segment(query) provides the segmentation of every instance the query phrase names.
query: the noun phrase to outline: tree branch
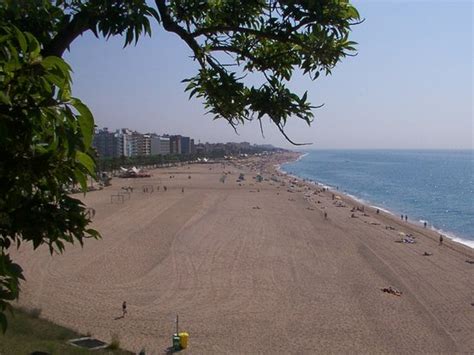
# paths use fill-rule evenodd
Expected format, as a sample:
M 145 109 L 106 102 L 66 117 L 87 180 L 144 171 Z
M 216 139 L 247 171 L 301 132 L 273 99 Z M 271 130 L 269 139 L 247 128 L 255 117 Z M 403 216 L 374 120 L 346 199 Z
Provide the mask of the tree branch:
M 296 146 L 299 146 L 310 145 L 313 143 L 297 143 L 291 140 L 284 131 L 280 124 L 276 124 L 276 125 L 281 133 L 285 138 L 287 141 Z
M 222 51 L 228 53 L 233 53 L 241 56 L 250 60 L 258 63 L 259 59 L 249 53 L 232 46 L 220 45 L 215 45 L 217 46 L 212 46 L 208 48 L 212 51 Z
M 265 65 L 265 61 L 270 61 L 283 55 L 291 53 L 288 51 L 282 52 L 263 58 L 258 58 L 251 54 L 248 50 L 244 51 L 240 49 L 233 46 L 225 45 L 218 45 L 209 47 L 211 51 L 222 51 L 228 54 L 233 53 L 239 55 L 244 58 L 265 68 L 262 70 L 267 70 L 268 65 Z
M 204 35 L 219 33 L 232 32 L 237 32 L 255 35 L 256 37 L 261 38 L 270 39 L 282 42 L 297 44 L 301 44 L 300 42 L 293 39 L 287 34 L 282 34 L 269 32 L 265 32 L 249 28 L 236 26 L 211 26 L 213 27 L 202 28 L 190 33 L 190 36 L 194 38 Z
M 164 29 L 170 32 L 177 34 L 190 48 L 194 52 L 196 59 L 200 62 L 201 67 L 205 68 L 205 63 L 203 57 L 203 53 L 202 49 L 199 45 L 194 39 L 185 29 L 181 27 L 175 22 L 172 19 L 168 12 L 167 6 L 164 0 L 155 0 L 163 25 Z
M 44 57 L 49 56 L 53 56 L 62 57 L 65 50 L 69 48 L 70 44 L 80 35 L 89 30 L 93 29 L 97 21 L 91 18 L 90 14 L 81 13 L 77 13 L 73 18 L 64 28 L 64 29 L 57 34 L 50 43 L 45 46 L 42 52 Z

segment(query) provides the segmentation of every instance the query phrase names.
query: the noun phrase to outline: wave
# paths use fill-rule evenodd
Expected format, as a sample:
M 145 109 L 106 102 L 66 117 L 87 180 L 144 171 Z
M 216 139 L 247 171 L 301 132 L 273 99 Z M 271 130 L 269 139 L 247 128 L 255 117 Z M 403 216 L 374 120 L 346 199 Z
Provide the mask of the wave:
M 384 207 L 379 206 L 377 205 L 371 204 L 371 202 L 358 197 L 353 195 L 346 192 L 343 194 L 358 202 L 362 204 L 381 211 L 384 212 L 393 216 L 395 216 L 395 213 Z
M 367 201 L 363 199 L 353 195 L 346 192 L 343 192 L 343 194 L 349 197 L 357 202 L 358 202 L 364 205 L 369 205 L 368 201 Z
M 453 237 L 449 236 L 447 237 L 454 241 L 469 247 L 473 249 L 474 249 L 474 241 L 465 239 L 458 237 Z
M 454 241 L 455 242 L 459 243 L 474 249 L 474 240 L 470 240 L 459 236 L 454 234 L 454 233 L 446 231 L 442 229 L 435 228 L 434 226 L 431 226 L 431 230 L 433 230 L 442 235 Z
M 395 214 L 389 210 L 379 206 L 375 205 L 370 205 L 370 207 L 374 208 L 391 215 L 395 216 Z
M 295 161 L 295 162 L 298 161 L 299 161 L 308 155 L 310 154 L 308 153 L 304 153 L 300 155 Z

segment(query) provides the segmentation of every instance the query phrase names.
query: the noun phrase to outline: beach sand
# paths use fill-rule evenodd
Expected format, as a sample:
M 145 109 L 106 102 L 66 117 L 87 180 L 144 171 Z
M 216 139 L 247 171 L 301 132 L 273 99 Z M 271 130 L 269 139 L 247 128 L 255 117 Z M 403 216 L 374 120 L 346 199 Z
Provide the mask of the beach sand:
M 312 353 L 474 353 L 474 332 L 473 265 L 465 261 L 474 259 L 474 250 L 446 239 L 441 247 L 435 232 L 401 221 L 398 217 L 366 207 L 351 213 L 351 208 L 360 204 L 336 192 L 317 192 L 318 187 L 297 181 L 276 171 L 274 165 L 295 157 L 294 153 L 269 157 L 248 159 L 226 164 L 197 164 L 153 170 L 151 179 L 113 179 L 112 186 L 86 195 L 84 202 L 96 210 L 93 225 L 104 237 L 100 240 L 86 240 L 84 247 L 67 245 L 65 254 L 50 256 L 45 246 L 33 252 L 31 246 L 23 246 L 12 256 L 24 267 L 27 281 L 23 283 L 19 305 L 28 308 L 40 308 L 42 317 L 106 341 L 117 335 L 122 347 L 137 352 L 144 348 L 148 354 L 162 354 L 170 347 L 177 313 L 181 330 L 190 333 L 188 353 Z M 111 195 L 120 192 L 122 186 L 134 186 L 134 192 L 121 203 L 110 203 Z M 398 243 L 401 232 L 414 234 L 416 244 Z M 381 288 L 391 286 L 403 292 L 401 296 L 383 292 Z M 122 319 L 122 301 L 128 301 L 128 314 Z M 253 177 L 260 171 L 266 180 L 259 183 Z M 153 186 L 153 193 L 142 192 L 144 186 Z M 243 182 L 236 182 L 240 172 L 246 174 Z M 224 171 L 229 172 L 224 183 L 220 182 Z

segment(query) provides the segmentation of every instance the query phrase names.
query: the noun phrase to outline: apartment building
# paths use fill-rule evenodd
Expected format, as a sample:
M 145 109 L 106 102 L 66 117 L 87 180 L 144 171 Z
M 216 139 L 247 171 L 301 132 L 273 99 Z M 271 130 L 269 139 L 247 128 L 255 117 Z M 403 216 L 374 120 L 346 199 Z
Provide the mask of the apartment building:
M 107 158 L 118 157 L 117 153 L 115 134 L 109 131 L 107 127 L 95 131 L 92 145 L 96 149 L 97 153 L 100 158 Z
M 168 137 L 163 137 L 161 136 L 155 135 L 151 137 L 151 155 L 166 155 L 170 154 L 170 138 Z
M 195 148 L 194 139 L 179 135 L 166 135 L 160 136 L 154 133 L 148 133 L 144 134 L 124 128 L 119 129 L 114 132 L 109 131 L 107 127 L 102 129 L 96 130 L 93 142 L 93 145 L 97 150 L 99 158 L 131 157 L 136 156 L 178 154 L 191 154 L 195 153 Z

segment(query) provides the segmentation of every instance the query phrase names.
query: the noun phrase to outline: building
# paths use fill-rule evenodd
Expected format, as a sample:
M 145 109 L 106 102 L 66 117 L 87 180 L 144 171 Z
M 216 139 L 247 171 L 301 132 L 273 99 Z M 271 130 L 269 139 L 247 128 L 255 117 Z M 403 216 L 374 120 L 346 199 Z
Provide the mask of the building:
M 142 155 L 151 155 L 151 140 L 152 134 L 144 134 L 143 137 L 142 145 L 141 149 Z
M 206 153 L 206 148 L 204 144 L 202 143 L 197 143 L 199 144 L 195 145 L 195 153 L 199 155 L 205 155 Z
M 170 138 L 168 137 L 156 136 L 158 135 L 153 135 L 151 138 L 151 155 L 166 155 L 170 154 Z
M 181 136 L 181 154 L 186 154 L 186 155 L 190 154 L 191 150 L 190 137 Z
M 128 129 L 124 128 L 116 130 L 115 134 L 116 140 L 116 145 L 117 155 L 120 157 L 128 157 L 132 156 L 132 150 L 133 144 L 132 135 L 132 131 Z
M 170 154 L 181 154 L 182 150 L 181 149 L 181 136 L 179 135 L 174 135 L 169 137 L 170 139 Z
M 133 142 L 132 143 L 132 156 L 143 156 L 150 155 L 151 153 L 151 134 L 142 134 L 138 132 L 133 132 L 132 137 Z
M 194 140 L 189 137 L 178 135 L 166 135 L 160 136 L 154 133 L 150 133 L 144 134 L 124 128 L 119 129 L 114 132 L 110 132 L 107 128 L 96 130 L 95 134 L 93 144 L 97 151 L 99 158 L 132 157 L 139 156 L 177 154 L 184 154 L 188 155 L 196 152 Z
M 115 135 L 114 133 L 108 131 L 108 128 L 104 128 L 99 130 L 96 130 L 94 135 L 93 142 L 93 146 L 96 150 L 99 158 L 110 158 L 117 157 L 117 149 Z

